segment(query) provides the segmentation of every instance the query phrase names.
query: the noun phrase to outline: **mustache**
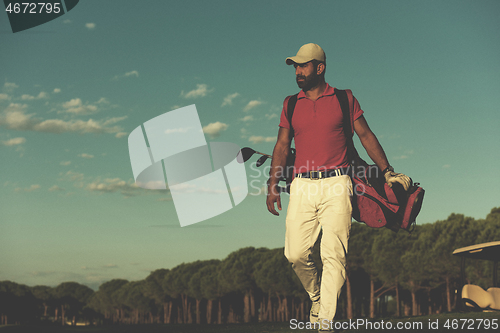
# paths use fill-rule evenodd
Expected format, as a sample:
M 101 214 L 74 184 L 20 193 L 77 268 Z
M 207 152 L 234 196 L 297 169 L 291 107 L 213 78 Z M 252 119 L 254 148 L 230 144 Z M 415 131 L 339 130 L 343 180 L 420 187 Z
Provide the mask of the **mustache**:
M 296 75 L 296 80 L 301 79 L 305 80 L 307 78 L 305 76 L 301 75 Z

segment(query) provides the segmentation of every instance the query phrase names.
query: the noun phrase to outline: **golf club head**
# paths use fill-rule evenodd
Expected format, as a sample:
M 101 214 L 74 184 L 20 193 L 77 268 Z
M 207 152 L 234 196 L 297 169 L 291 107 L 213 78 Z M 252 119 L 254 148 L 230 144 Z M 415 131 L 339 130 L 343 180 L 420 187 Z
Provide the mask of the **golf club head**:
M 259 167 L 263 164 L 265 163 L 265 162 L 268 158 L 268 156 L 262 156 L 257 160 L 256 165 L 258 167 Z
M 243 163 L 247 161 L 255 152 L 256 151 L 251 148 L 247 147 L 243 147 L 239 152 L 237 156 L 237 160 L 239 163 Z

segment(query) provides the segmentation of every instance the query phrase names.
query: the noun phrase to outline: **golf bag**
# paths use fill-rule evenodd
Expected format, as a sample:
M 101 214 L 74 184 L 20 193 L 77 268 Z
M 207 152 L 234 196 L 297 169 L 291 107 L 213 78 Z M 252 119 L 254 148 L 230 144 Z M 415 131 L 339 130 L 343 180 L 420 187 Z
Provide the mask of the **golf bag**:
M 353 186 L 353 208 L 352 215 L 354 219 L 367 225 L 374 228 L 386 227 L 396 232 L 401 229 L 411 232 L 417 216 L 420 211 L 424 194 L 424 190 L 420 187 L 418 183 L 412 184 L 406 192 L 400 183 L 394 183 L 391 188 L 386 182 L 381 170 L 375 165 L 367 165 L 366 168 L 358 168 L 358 173 L 351 175 Z
M 350 107 L 346 91 L 334 89 L 343 113 L 343 128 L 346 139 L 348 160 L 350 164 L 349 171 L 353 185 L 352 216 L 356 221 L 364 223 L 373 228 L 386 227 L 396 232 L 401 229 L 411 232 L 417 216 L 421 208 L 425 190 L 413 182 L 407 192 L 399 183 L 393 184 L 391 188 L 386 182 L 381 170 L 375 165 L 368 165 L 359 155 L 354 146 L 352 136 Z M 293 134 L 292 118 L 298 94 L 289 97 L 287 108 L 287 117 Z M 286 180 L 288 190 L 291 178 Z M 287 169 L 290 167 L 287 160 Z M 294 157 L 289 159 L 294 161 Z

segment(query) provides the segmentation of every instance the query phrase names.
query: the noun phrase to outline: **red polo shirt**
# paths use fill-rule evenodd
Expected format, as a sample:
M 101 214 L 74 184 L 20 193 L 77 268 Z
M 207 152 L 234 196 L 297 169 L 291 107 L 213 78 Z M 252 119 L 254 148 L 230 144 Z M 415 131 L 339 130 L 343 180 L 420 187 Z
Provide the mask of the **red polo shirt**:
M 296 152 L 295 169 L 295 173 L 300 173 L 315 170 L 323 170 L 349 166 L 347 159 L 347 152 L 345 136 L 343 131 L 342 112 L 340 105 L 332 87 L 328 85 L 322 95 L 315 101 L 308 99 L 303 90 L 299 92 L 292 119 Z M 346 90 L 351 108 L 351 127 L 354 134 L 354 121 L 360 117 L 363 113 L 358 102 L 350 90 Z M 284 102 L 279 126 L 285 128 L 290 129 L 289 123 L 286 115 L 287 111 L 288 100 L 292 96 L 288 96 Z

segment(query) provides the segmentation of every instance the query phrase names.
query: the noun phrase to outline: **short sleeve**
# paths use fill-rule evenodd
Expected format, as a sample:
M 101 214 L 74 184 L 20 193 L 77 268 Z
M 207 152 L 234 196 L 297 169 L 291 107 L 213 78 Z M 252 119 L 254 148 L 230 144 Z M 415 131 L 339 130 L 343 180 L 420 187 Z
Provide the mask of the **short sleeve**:
M 352 91 L 347 89 L 346 91 L 347 93 L 349 102 L 351 119 L 351 129 L 352 133 L 350 134 L 354 135 L 354 122 L 364 114 L 364 112 L 361 108 L 359 103 L 355 97 L 353 96 Z
M 279 127 L 284 127 L 282 128 L 290 129 L 290 125 L 287 116 L 287 112 L 288 100 L 289 100 L 291 96 L 287 96 L 284 101 L 280 119 Z
M 361 108 L 359 103 L 357 99 L 353 96 L 353 118 L 354 122 L 356 120 L 363 115 L 364 111 Z

